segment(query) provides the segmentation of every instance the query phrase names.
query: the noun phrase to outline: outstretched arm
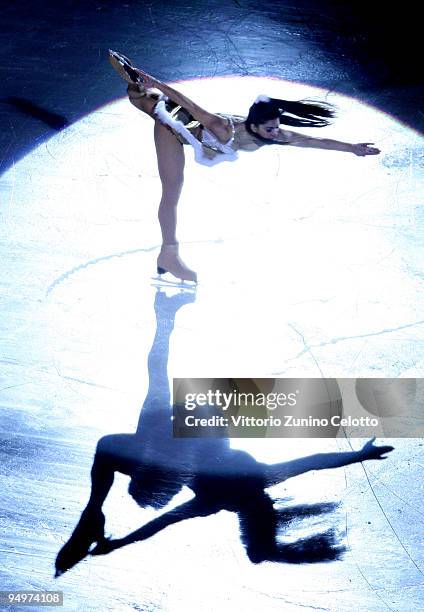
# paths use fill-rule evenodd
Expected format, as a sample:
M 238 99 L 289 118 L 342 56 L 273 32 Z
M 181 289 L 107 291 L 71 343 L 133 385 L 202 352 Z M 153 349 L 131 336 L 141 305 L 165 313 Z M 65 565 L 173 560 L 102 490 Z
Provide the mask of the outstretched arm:
M 135 69 L 137 73 L 143 78 L 143 84 L 147 89 L 152 88 L 158 89 L 174 102 L 183 107 L 198 121 L 209 130 L 224 144 L 231 137 L 232 131 L 228 121 L 224 118 L 209 112 L 204 109 L 187 97 L 173 88 L 139 69 Z
M 386 459 L 385 455 L 393 450 L 393 446 L 374 446 L 375 437 L 365 444 L 363 448 L 358 451 L 334 453 L 327 453 L 317 454 L 287 462 L 266 466 L 265 471 L 266 486 L 268 487 L 279 483 L 287 479 L 307 472 L 313 470 L 327 469 L 340 467 L 355 463 L 373 459 L 381 460 Z
M 371 146 L 374 143 L 358 143 L 354 144 L 330 139 L 320 138 L 307 136 L 299 133 L 281 129 L 277 141 L 299 147 L 316 148 L 353 153 L 358 156 L 375 155 L 381 153 L 378 148 Z

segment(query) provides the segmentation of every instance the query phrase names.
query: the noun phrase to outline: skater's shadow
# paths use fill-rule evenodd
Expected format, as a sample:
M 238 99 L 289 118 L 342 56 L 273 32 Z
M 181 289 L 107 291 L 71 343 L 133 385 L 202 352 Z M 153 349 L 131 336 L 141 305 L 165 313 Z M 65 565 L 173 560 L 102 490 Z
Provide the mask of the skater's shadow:
M 266 489 L 287 479 L 314 469 L 333 468 L 369 458 L 358 452 L 321 454 L 282 463 L 270 465 L 258 462 L 249 453 L 230 448 L 228 438 L 173 438 L 170 390 L 167 369 L 170 340 L 177 310 L 195 301 L 194 293 L 182 292 L 169 298 L 159 290 L 155 296 L 156 333 L 148 359 L 149 387 L 135 434 L 110 434 L 99 440 L 91 472 L 92 484 L 90 499 L 70 539 L 61 549 L 56 560 L 56 577 L 69 569 L 88 554 L 99 555 L 148 538 L 172 524 L 194 517 L 203 517 L 225 510 L 237 513 L 239 520 L 241 538 L 250 560 L 255 563 L 267 560 L 296 563 L 307 563 L 337 559 L 344 552 L 333 530 L 313 534 L 290 543 L 283 543 L 278 537 L 294 523 L 301 523 L 303 519 L 332 511 L 335 504 L 318 504 L 286 507 L 277 511 Z M 105 539 L 104 534 L 105 518 L 101 509 L 112 485 L 115 471 L 130 476 L 129 493 L 141 507 L 164 508 L 184 486 L 189 487 L 195 495 L 192 499 L 157 517 L 125 537 L 118 539 Z M 213 415 L 212 407 L 204 407 L 204 417 Z

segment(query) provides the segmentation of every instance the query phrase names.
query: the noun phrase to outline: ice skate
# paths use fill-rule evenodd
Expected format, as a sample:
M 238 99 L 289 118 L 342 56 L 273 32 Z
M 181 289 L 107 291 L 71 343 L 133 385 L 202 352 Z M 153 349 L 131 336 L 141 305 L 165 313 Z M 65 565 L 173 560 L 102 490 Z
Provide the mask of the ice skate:
M 143 79 L 137 72 L 129 59 L 125 56 L 115 51 L 109 50 L 109 60 L 112 66 L 115 70 L 123 79 L 129 83 L 138 84 L 143 84 Z
M 197 273 L 187 267 L 185 263 L 181 259 L 178 252 L 178 243 L 173 244 L 163 244 L 157 260 L 157 271 L 159 275 L 165 274 L 167 271 L 175 277 L 183 281 L 188 281 L 197 283 Z

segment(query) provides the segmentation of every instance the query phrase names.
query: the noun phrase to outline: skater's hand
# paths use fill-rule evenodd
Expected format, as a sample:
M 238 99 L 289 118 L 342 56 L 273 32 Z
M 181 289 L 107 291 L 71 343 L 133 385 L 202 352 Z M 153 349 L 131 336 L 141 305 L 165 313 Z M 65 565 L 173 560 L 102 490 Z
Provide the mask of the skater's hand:
M 141 70 L 136 68 L 135 70 L 140 77 L 141 77 L 143 84 L 146 89 L 153 88 L 158 88 L 160 82 L 152 76 L 145 72 Z
M 375 437 L 366 443 L 360 452 L 364 460 L 369 459 L 375 459 L 382 460 L 388 457 L 382 456 L 395 449 L 391 446 L 374 446 Z
M 359 156 L 376 155 L 380 153 L 379 149 L 371 145 L 375 144 L 373 143 L 358 143 L 352 145 L 352 151 L 355 155 Z
M 108 554 L 114 550 L 117 546 L 115 545 L 115 541 L 109 538 L 104 538 L 98 542 L 94 548 L 90 550 L 89 554 L 92 556 L 96 556 Z

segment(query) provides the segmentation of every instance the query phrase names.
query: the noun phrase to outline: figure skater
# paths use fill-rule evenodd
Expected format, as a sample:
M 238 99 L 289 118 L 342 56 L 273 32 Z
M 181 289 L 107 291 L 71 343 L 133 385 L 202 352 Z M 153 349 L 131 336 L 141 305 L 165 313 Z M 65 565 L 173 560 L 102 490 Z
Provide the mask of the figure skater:
M 159 206 L 158 215 L 162 236 L 162 245 L 157 262 L 158 274 L 167 272 L 184 281 L 197 282 L 197 274 L 180 259 L 176 233 L 177 221 L 177 207 L 183 184 L 185 156 L 182 144 L 191 144 L 194 148 L 196 161 L 208 165 L 213 165 L 221 161 L 237 159 L 237 150 L 254 151 L 265 145 L 288 145 L 333 150 L 352 153 L 358 156 L 377 155 L 380 151 L 370 143 L 358 143 L 354 144 L 323 138 L 317 138 L 281 129 L 280 124 L 298 127 L 325 127 L 334 115 L 333 106 L 322 102 L 290 101 L 259 96 L 250 108 L 247 117 L 212 113 L 207 111 L 178 91 L 143 71 L 134 67 L 127 57 L 109 50 L 109 58 L 113 67 L 128 83 L 128 95 L 132 104 L 155 120 L 154 135 L 160 180 L 162 184 L 162 196 Z

